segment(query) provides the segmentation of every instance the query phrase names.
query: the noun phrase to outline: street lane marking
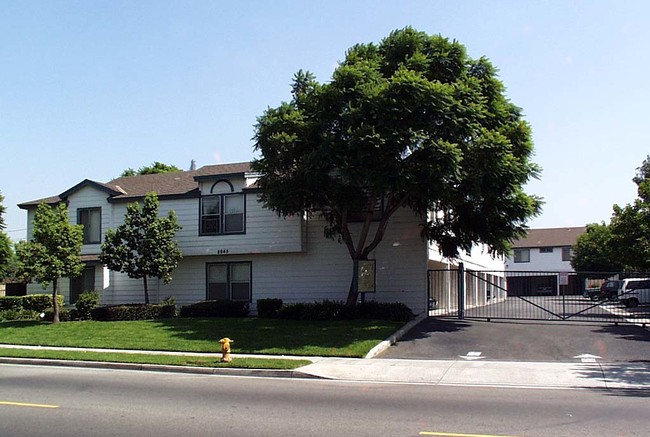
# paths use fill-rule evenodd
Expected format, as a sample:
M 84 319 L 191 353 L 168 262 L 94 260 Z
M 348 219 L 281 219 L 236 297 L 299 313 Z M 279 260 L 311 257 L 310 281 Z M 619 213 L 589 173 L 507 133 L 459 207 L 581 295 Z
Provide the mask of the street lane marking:
M 426 432 L 424 431 L 419 433 L 419 435 L 432 436 L 455 437 L 513 437 L 515 436 L 497 435 L 475 434 L 448 433 L 442 432 Z
M 26 403 L 13 402 L 5 401 L 0 401 L 0 405 L 17 406 L 27 407 L 44 408 L 48 408 L 52 409 L 59 408 L 59 406 L 57 405 L 42 404 Z

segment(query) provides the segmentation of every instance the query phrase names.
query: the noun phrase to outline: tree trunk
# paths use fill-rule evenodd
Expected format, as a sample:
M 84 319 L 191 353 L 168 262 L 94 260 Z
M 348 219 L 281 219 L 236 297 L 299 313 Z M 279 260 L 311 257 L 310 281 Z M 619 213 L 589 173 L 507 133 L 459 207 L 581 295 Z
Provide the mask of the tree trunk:
M 58 278 L 53 281 L 53 296 L 52 294 L 53 302 L 53 319 L 52 323 L 55 324 L 59 323 L 60 320 L 59 315 L 59 311 L 57 295 L 57 290 Z
M 150 303 L 148 289 L 147 276 L 145 275 L 143 279 L 144 281 L 144 286 L 145 300 L 145 304 L 149 304 Z
M 358 300 L 359 295 L 358 291 L 358 278 L 357 281 L 357 285 L 355 288 L 355 275 L 358 273 L 354 271 L 355 268 L 358 268 L 355 261 L 367 260 L 367 255 L 363 256 L 355 257 L 351 260 L 353 260 L 353 273 L 346 302 L 346 306 L 350 306 L 351 307 L 355 306 Z

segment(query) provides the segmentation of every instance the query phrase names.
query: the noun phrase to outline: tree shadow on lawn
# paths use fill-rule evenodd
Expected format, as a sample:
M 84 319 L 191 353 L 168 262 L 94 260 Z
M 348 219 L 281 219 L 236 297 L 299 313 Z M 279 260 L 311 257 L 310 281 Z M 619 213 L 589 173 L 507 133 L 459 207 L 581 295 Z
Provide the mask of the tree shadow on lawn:
M 340 356 L 359 356 L 396 331 L 402 325 L 394 322 L 370 321 L 364 320 L 324 322 L 250 318 L 179 318 L 150 321 L 153 325 L 165 330 L 174 337 L 194 343 L 203 349 L 207 347 L 212 351 L 220 351 L 219 339 L 227 337 L 233 340 L 233 353 L 284 354 L 293 355 L 321 355 L 326 354 Z

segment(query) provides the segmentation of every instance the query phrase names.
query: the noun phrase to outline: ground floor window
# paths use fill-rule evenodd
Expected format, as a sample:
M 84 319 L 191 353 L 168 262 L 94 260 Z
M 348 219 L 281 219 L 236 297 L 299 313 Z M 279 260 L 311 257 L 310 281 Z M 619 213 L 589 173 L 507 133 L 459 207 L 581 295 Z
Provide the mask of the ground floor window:
M 81 275 L 75 278 L 71 278 L 70 283 L 70 292 L 69 303 L 72 304 L 76 303 L 81 293 L 87 291 L 93 291 L 95 288 L 95 267 L 93 266 L 84 268 Z
M 207 264 L 207 283 L 206 298 L 209 300 L 222 300 L 245 301 L 250 302 L 252 298 L 251 294 L 252 290 L 251 284 L 252 262 L 224 262 L 222 263 L 213 263 Z

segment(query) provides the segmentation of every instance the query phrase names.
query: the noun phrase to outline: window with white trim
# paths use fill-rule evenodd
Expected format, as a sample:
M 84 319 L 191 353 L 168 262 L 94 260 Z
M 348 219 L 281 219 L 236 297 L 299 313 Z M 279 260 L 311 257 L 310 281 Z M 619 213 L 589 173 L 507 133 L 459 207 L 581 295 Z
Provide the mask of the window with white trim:
M 200 235 L 217 235 L 239 233 L 245 233 L 245 228 L 244 224 L 245 220 L 245 196 L 242 192 L 232 194 L 220 194 L 204 196 L 201 199 L 201 204 L 200 208 L 201 214 Z
M 530 249 L 514 249 L 514 256 L 513 254 L 514 263 L 529 263 L 530 261 Z
M 222 263 L 213 263 L 207 264 L 207 280 L 206 300 L 222 300 L 243 301 L 250 302 L 252 298 L 252 289 L 251 285 L 252 281 L 252 262 L 226 262 Z
M 81 208 L 77 209 L 77 223 L 83 226 L 83 244 L 97 244 L 101 243 L 101 210 L 100 206 L 95 208 Z

